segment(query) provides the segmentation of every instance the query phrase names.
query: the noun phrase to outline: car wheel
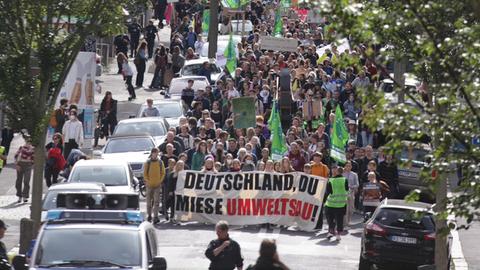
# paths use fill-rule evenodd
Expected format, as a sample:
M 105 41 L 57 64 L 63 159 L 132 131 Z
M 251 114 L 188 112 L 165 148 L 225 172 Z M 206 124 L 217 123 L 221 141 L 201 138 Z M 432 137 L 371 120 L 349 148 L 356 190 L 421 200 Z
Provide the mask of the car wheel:
M 359 263 L 359 268 L 357 269 L 362 270 L 369 270 L 371 269 L 373 264 L 367 259 L 366 259 L 361 255 L 360 254 Z

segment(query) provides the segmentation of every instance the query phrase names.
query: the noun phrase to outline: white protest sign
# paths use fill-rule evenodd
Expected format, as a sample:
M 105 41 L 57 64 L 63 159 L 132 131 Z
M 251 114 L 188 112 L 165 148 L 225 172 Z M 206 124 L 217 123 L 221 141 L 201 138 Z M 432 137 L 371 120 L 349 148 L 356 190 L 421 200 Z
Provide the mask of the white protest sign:
M 301 230 L 310 231 L 315 228 L 321 209 L 328 179 L 298 172 L 285 174 L 262 172 L 261 171 L 211 174 L 194 171 L 181 171 L 178 176 L 175 194 L 175 212 L 177 220 L 184 221 L 195 221 L 211 223 L 215 223 L 222 219 L 233 225 L 252 225 L 268 223 L 290 226 L 297 225 Z
M 276 37 L 268 36 L 261 36 L 260 39 L 261 49 L 264 50 L 269 50 L 285 52 L 297 52 L 298 44 L 298 40 L 294 39 Z

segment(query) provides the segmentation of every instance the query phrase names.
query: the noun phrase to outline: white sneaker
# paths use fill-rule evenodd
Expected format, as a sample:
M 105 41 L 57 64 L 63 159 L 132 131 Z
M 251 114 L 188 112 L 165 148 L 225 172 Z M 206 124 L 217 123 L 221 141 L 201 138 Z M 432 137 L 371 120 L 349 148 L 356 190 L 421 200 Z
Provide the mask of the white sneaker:
M 333 237 L 334 235 L 332 233 L 328 232 L 327 237 L 327 239 L 329 239 Z
M 340 241 L 341 239 L 340 234 L 337 234 L 336 237 L 336 241 Z

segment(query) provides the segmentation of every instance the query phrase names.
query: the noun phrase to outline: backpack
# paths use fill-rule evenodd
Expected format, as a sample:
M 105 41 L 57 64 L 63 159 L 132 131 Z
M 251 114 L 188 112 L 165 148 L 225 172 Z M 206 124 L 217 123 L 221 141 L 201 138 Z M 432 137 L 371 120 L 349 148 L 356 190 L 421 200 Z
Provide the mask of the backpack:
M 150 170 L 150 165 L 152 161 L 153 160 L 149 159 L 147 160 L 146 169 L 148 175 Z M 164 168 L 164 166 L 163 162 L 159 159 L 156 161 L 160 163 L 160 168 L 162 172 Z

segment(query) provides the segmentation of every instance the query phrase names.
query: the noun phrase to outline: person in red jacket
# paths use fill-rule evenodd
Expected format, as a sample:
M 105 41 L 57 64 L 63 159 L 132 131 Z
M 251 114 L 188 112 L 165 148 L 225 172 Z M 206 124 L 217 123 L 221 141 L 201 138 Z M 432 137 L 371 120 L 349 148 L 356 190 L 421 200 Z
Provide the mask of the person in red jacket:
M 59 132 L 53 135 L 53 141 L 46 145 L 47 157 L 47 161 L 45 166 L 45 170 L 44 174 L 47 186 L 48 188 L 53 184 L 57 183 L 59 173 L 65 168 L 66 161 L 62 154 L 63 146 L 62 140 L 62 136 Z

